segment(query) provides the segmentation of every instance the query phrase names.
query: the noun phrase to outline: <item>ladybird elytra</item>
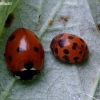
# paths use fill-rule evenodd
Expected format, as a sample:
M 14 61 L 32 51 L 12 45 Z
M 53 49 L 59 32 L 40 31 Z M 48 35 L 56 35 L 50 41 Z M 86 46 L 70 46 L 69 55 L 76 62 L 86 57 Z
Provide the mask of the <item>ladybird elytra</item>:
M 50 47 L 52 52 L 55 57 L 63 62 L 70 63 L 75 63 L 80 62 L 86 58 L 87 58 L 89 54 L 89 50 L 87 45 L 85 41 L 81 38 L 78 36 L 68 33 L 64 33 L 60 34 L 54 37 L 51 42 Z

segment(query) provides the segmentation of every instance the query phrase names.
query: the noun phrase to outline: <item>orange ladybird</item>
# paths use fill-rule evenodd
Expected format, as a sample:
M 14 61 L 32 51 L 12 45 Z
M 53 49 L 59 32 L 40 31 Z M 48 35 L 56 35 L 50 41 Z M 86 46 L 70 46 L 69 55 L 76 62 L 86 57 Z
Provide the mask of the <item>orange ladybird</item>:
M 73 63 L 80 62 L 88 56 L 89 52 L 87 45 L 83 39 L 75 35 L 67 33 L 64 33 L 60 34 L 56 36 L 52 39 L 52 41 L 50 45 L 51 50 L 54 56 L 58 59 L 64 62 Z
M 31 79 L 40 72 L 41 68 L 42 69 L 44 57 L 44 50 L 41 43 L 40 42 L 37 36 L 31 31 L 27 29 L 23 28 L 18 28 L 20 29 L 15 30 L 10 36 L 7 41 L 5 49 L 5 59 L 7 64 L 9 68 L 15 76 L 16 76 L 23 80 L 27 80 Z

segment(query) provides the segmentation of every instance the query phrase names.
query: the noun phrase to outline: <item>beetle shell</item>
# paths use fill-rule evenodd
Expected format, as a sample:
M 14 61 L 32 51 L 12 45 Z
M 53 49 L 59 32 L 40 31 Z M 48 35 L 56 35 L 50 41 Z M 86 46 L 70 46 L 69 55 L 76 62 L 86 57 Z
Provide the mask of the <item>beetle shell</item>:
M 83 39 L 75 35 L 67 33 L 64 33 L 60 34 L 54 37 L 51 42 L 50 47 L 52 52 L 55 57 L 63 62 L 73 63 L 80 62 L 88 56 L 89 52 L 87 45 Z
M 12 72 L 15 75 L 23 80 L 27 80 L 31 79 L 40 72 L 41 68 L 42 69 L 44 57 L 44 51 L 43 47 L 38 38 L 33 32 L 27 29 L 23 28 L 18 28 L 20 29 L 15 30 L 10 36 L 7 41 L 5 49 L 5 59 L 7 64 L 9 68 Z

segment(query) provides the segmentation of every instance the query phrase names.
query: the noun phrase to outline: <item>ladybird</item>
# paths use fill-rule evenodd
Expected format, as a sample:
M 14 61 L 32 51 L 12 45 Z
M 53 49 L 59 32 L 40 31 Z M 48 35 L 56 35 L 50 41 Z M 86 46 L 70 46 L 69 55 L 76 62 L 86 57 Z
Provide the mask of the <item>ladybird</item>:
M 84 40 L 78 36 L 71 34 L 67 33 L 63 33 L 61 34 L 60 34 L 54 37 L 51 42 L 50 47 L 53 54 L 56 58 L 63 62 L 70 63 L 75 63 L 80 62 L 87 57 L 88 57 L 89 52 L 88 47 Z
M 23 80 L 29 80 L 33 78 L 33 77 L 39 73 L 42 68 L 44 59 L 44 50 L 42 45 L 37 36 L 31 31 L 25 28 L 19 28 L 13 32 L 8 39 L 6 44 L 5 51 L 5 60 L 8 66 L 8 67 L 15 76 Z

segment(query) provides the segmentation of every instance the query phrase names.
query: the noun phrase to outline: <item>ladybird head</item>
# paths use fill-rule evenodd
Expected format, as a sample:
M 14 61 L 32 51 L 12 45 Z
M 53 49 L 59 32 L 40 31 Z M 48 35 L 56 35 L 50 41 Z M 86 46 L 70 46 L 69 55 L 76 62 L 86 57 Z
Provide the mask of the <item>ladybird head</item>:
M 26 62 L 25 64 L 24 62 L 24 67 L 21 71 L 13 72 L 14 75 L 18 78 L 22 80 L 27 80 L 31 79 L 40 72 L 40 71 L 33 68 L 34 66 L 33 62 Z

